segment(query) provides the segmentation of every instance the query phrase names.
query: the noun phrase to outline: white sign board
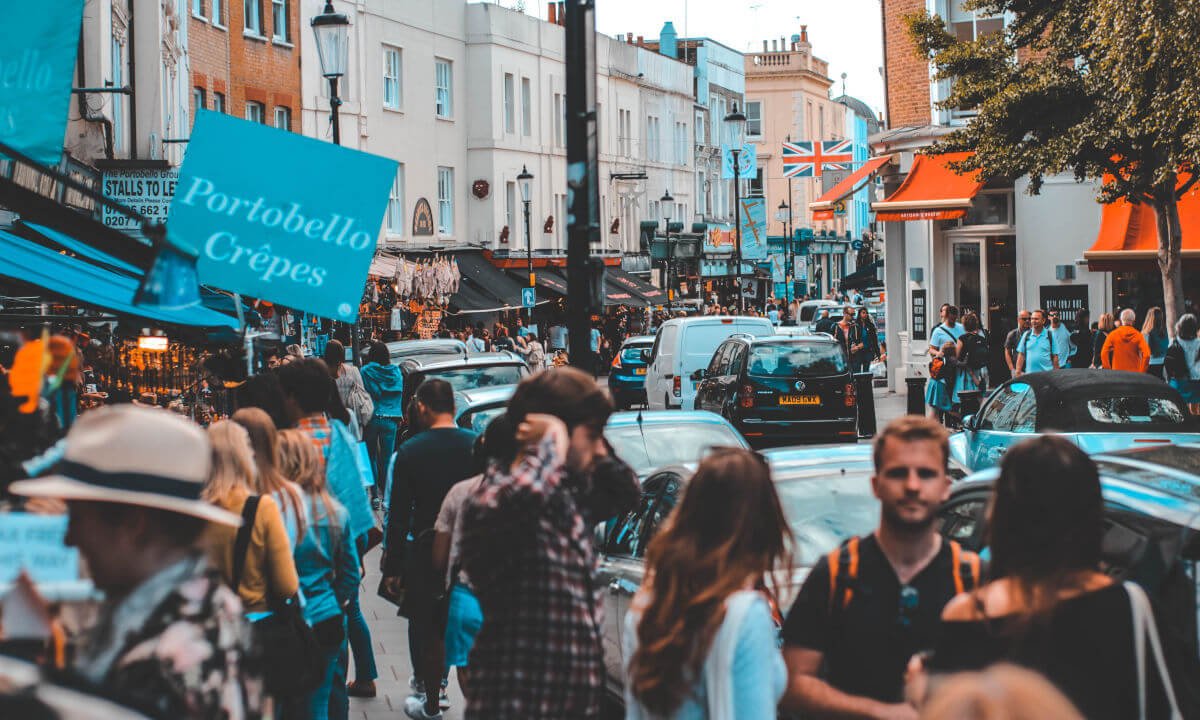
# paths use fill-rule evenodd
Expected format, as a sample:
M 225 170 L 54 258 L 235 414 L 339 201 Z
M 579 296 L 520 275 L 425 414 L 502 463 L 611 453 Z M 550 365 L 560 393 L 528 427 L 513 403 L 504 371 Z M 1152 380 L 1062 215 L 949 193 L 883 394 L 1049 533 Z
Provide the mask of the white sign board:
M 102 189 L 105 197 L 130 207 L 152 221 L 165 222 L 171 202 L 174 196 L 179 173 L 178 168 L 164 169 L 138 168 L 108 170 L 104 172 Z M 131 233 L 140 234 L 140 228 L 135 220 L 105 206 L 102 216 L 103 225 Z

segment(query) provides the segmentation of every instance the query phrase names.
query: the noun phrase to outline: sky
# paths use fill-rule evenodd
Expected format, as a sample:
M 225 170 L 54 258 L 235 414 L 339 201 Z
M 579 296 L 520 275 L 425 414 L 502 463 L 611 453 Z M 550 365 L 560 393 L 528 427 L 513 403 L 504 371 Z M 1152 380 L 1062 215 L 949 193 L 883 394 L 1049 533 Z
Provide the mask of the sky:
M 846 93 L 864 101 L 879 113 L 884 110 L 884 88 L 879 68 L 882 64 L 881 9 L 878 0 L 596 0 L 597 31 L 610 36 L 627 33 L 656 39 L 665 21 L 672 20 L 680 37 L 708 37 L 741 52 L 762 52 L 762 40 L 785 38 L 800 32 L 800 25 L 807 25 L 814 56 L 828 61 L 834 97 L 842 92 L 841 74 L 846 73 Z M 525 0 L 526 11 L 545 19 L 548 3 L 544 0 Z M 501 4 L 512 7 L 518 0 L 500 0 Z

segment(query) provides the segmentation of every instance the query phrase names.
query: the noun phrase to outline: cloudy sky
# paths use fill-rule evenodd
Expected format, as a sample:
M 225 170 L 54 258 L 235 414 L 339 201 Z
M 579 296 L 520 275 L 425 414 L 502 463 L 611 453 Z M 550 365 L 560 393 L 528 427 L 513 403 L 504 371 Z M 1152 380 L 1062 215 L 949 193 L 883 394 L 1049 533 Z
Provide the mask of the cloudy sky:
M 834 95 L 841 94 L 841 74 L 846 72 L 846 91 L 882 113 L 884 103 L 883 84 L 879 69 L 882 63 L 880 0 L 596 0 L 597 30 L 608 35 L 630 33 L 656 38 L 665 21 L 671 20 L 680 36 L 707 36 L 742 52 L 762 52 L 762 41 L 798 34 L 801 23 L 807 25 L 815 56 L 829 61 Z M 525 0 L 527 12 L 545 18 L 547 10 L 545 0 Z M 517 0 L 500 0 L 501 4 L 511 7 Z

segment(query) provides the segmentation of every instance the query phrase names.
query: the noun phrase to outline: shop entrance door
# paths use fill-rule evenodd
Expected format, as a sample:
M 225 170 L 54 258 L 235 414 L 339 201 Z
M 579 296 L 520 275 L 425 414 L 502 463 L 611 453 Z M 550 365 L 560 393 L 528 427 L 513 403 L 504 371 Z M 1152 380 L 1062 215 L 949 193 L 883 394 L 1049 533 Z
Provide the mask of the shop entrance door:
M 1010 376 L 1004 358 L 1003 341 L 1016 324 L 1017 306 L 1016 252 L 1015 235 L 1000 235 L 976 235 L 951 239 L 953 301 L 963 314 L 970 311 L 978 315 L 988 334 L 991 358 L 990 369 L 993 386 Z

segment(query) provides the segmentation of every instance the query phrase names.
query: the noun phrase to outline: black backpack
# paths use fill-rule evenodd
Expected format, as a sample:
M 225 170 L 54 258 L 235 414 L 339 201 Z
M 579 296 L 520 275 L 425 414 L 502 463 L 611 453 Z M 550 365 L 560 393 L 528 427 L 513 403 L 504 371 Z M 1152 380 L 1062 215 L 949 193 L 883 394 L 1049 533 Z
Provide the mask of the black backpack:
M 987 337 L 981 333 L 968 333 L 963 336 L 965 363 L 970 369 L 977 370 L 987 367 L 989 360 L 989 346 Z

